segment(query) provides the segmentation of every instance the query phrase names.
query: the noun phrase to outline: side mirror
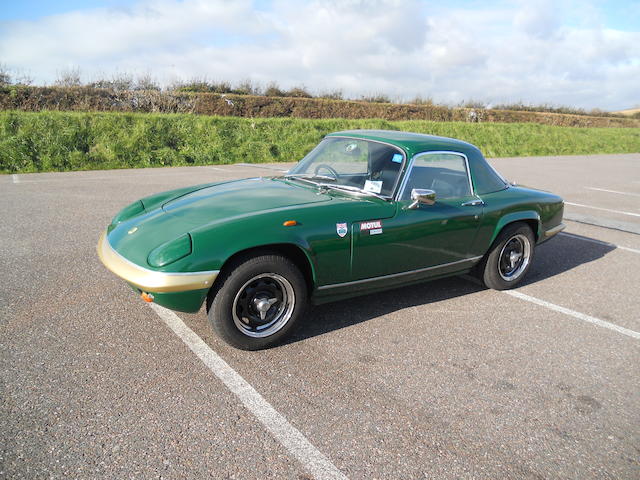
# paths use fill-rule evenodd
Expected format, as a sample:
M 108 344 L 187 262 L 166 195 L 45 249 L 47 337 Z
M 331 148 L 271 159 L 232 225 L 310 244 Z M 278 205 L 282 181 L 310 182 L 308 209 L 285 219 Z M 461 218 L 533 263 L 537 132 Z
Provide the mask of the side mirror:
M 411 199 L 413 203 L 409 205 L 408 209 L 416 209 L 420 204 L 429 205 L 433 205 L 436 201 L 436 195 L 435 191 L 427 189 L 412 189 L 411 194 Z

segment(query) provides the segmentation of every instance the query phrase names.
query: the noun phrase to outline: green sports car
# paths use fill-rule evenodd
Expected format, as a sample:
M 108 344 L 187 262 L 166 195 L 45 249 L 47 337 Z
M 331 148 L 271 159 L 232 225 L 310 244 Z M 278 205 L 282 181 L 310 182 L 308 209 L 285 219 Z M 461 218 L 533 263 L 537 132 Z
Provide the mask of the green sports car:
M 212 328 L 228 343 L 241 349 L 261 349 L 278 343 L 291 332 L 309 303 L 319 304 L 437 278 L 474 272 L 492 289 L 509 289 L 520 283 L 532 264 L 535 246 L 563 230 L 563 201 L 558 195 L 509 184 L 486 161 L 477 147 L 459 140 L 405 132 L 358 130 L 330 133 L 290 171 L 280 176 L 253 178 L 200 185 L 156 194 L 132 203 L 117 214 L 99 240 L 98 253 L 105 266 L 128 283 L 146 300 L 177 311 L 197 312 L 205 302 Z

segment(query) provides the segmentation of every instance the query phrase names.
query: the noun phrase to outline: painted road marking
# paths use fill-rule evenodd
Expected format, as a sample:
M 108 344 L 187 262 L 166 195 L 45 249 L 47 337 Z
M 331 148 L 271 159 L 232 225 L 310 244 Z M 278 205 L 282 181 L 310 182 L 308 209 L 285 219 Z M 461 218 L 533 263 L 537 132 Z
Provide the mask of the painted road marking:
M 13 174 L 12 177 L 12 181 L 14 184 L 21 183 L 20 179 L 17 174 Z
M 590 238 L 584 237 L 574 234 L 567 232 L 561 232 L 560 235 L 566 236 L 580 240 L 586 241 L 587 242 L 594 243 L 619 249 L 635 253 L 640 254 L 640 250 L 622 246 L 608 242 Z
M 640 340 L 640 333 L 591 316 L 551 303 L 525 294 L 514 290 L 507 290 L 502 292 L 511 296 L 545 307 L 554 311 L 562 313 L 592 324 L 615 331 L 624 335 Z
M 605 211 L 632 216 L 640 217 L 640 213 L 635 213 L 629 212 L 610 209 L 581 204 L 577 203 L 568 202 L 563 202 L 567 205 L 570 205 L 580 207 Z
M 155 304 L 149 304 L 164 322 L 189 348 L 226 386 L 263 425 L 304 467 L 311 474 L 318 480 L 333 479 L 347 480 L 346 476 L 332 464 L 330 460 L 311 444 L 302 433 L 293 426 L 264 399 L 259 393 L 234 370 L 194 332 L 173 312 Z
M 565 220 L 592 225 L 608 229 L 618 230 L 639 235 L 640 235 L 640 224 L 637 223 L 627 222 L 600 217 L 596 217 L 579 213 L 568 212 L 565 210 L 563 217 Z
M 14 183 L 33 183 L 66 182 L 76 180 L 80 181 L 97 180 L 123 179 L 130 179 L 135 180 L 140 179 L 144 179 L 152 177 L 165 177 L 169 178 L 182 175 L 187 175 L 194 176 L 196 172 L 175 172 L 173 173 L 155 173 L 131 175 L 121 175 L 99 176 L 81 176 L 71 175 L 63 177 L 42 179 L 28 180 L 18 179 L 18 181 L 14 181 Z
M 619 333 L 629 336 L 633 338 L 640 339 L 640 333 L 588 315 L 533 297 L 515 290 L 504 290 L 499 293 L 504 293 L 512 296 L 550 309 L 599 326 L 610 329 Z M 478 285 L 485 286 L 480 280 L 472 276 L 464 274 L 459 277 Z
M 584 187 L 587 189 L 597 191 L 619 194 L 623 195 L 636 196 L 640 197 L 640 194 L 636 193 L 626 192 L 619 191 L 606 189 L 593 187 Z
M 243 163 L 236 163 L 235 166 L 248 167 L 273 170 L 280 172 L 288 172 L 288 170 L 284 170 L 280 168 L 275 167 L 266 165 L 253 164 Z

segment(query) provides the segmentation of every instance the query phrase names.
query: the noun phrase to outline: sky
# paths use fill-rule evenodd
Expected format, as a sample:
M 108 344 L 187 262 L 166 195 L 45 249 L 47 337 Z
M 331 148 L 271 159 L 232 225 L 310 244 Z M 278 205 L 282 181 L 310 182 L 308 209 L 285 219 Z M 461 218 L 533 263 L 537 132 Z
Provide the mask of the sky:
M 52 83 L 62 72 L 78 68 L 84 82 L 126 73 L 136 76 L 149 74 L 163 84 L 194 79 L 237 83 L 248 79 L 264 86 L 275 81 L 282 89 L 301 86 L 315 94 L 340 90 L 349 98 L 384 94 L 395 100 L 409 100 L 417 96 L 448 104 L 476 101 L 491 105 L 519 102 L 591 109 L 618 110 L 640 106 L 640 0 L 453 0 L 449 1 L 407 0 L 95 0 L 20 1 L 0 0 L 0 64 L 17 75 L 27 75 L 37 84 Z

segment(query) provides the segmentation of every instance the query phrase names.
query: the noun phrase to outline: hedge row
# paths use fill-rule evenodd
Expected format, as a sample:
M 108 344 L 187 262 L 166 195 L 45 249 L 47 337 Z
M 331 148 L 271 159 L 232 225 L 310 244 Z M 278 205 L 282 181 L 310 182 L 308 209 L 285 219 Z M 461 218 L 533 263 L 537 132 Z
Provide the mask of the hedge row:
M 488 157 L 640 152 L 640 129 L 618 128 L 582 128 L 558 127 L 527 123 L 487 123 L 408 121 L 392 122 L 379 119 L 360 120 L 340 119 L 305 119 L 283 118 L 261 119 L 173 114 L 48 112 L 34 113 L 14 111 L 0 112 L 0 172 L 12 173 L 168 166 L 224 164 L 240 162 L 286 162 L 299 160 L 326 134 L 333 131 L 367 128 L 412 131 L 459 138 L 476 144 Z
M 152 91 L 118 91 L 88 87 L 47 87 L 10 86 L 0 88 L 0 110 L 40 111 L 45 110 L 142 112 L 155 113 L 192 113 L 206 115 L 233 116 L 255 118 L 289 117 L 298 118 L 339 118 L 352 119 L 375 118 L 394 121 L 404 120 L 455 121 L 474 123 L 494 122 L 507 123 L 522 123 L 527 122 L 559 126 L 590 127 L 640 127 L 640 120 L 620 117 L 602 117 L 551 113 L 485 109 L 451 108 L 446 106 L 381 103 L 313 98 L 276 97 L 205 93 L 187 93 Z

